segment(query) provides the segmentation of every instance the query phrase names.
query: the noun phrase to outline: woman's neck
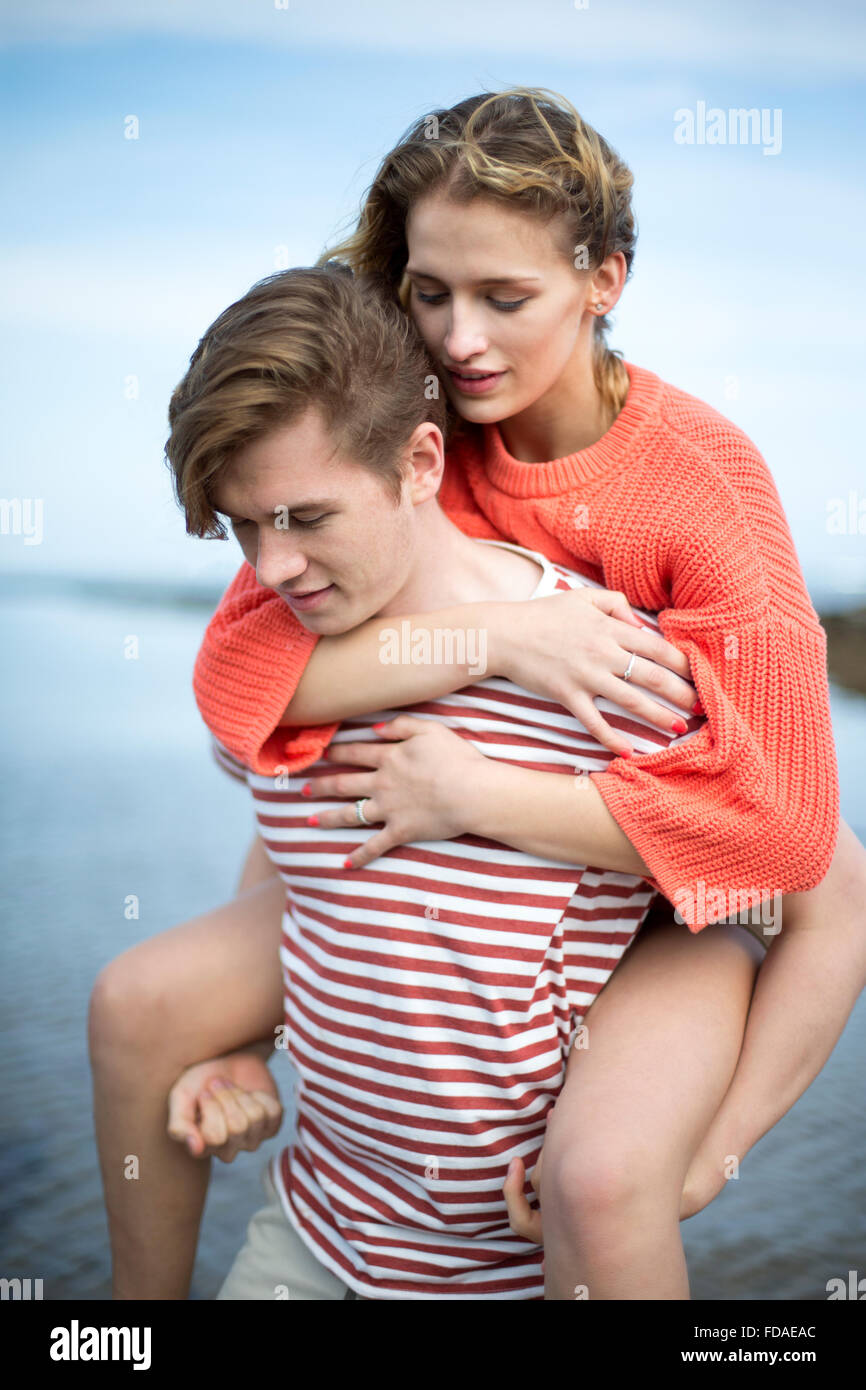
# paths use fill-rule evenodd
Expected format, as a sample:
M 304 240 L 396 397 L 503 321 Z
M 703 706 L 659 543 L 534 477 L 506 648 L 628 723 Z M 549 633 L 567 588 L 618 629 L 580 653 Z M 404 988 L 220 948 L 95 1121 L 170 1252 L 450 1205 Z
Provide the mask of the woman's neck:
M 622 370 L 614 402 L 603 395 L 596 383 L 594 374 L 585 362 L 575 365 L 574 370 L 564 372 L 551 390 L 520 414 L 499 422 L 499 430 L 506 449 L 513 459 L 529 463 L 542 463 L 566 457 L 591 447 L 609 430 L 623 406 L 628 390 L 628 374 L 618 359 L 613 359 Z

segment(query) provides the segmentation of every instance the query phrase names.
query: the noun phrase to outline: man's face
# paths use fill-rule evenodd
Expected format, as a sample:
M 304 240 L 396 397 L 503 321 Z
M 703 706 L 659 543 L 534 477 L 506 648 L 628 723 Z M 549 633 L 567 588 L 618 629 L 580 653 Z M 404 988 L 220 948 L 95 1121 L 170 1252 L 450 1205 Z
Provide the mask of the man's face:
M 340 454 L 316 407 L 312 407 L 296 422 L 280 427 L 239 451 L 217 480 L 213 497 L 214 509 L 229 520 L 248 563 L 255 568 L 259 583 L 278 591 L 308 630 L 325 636 L 347 631 L 374 615 L 397 594 L 408 578 L 414 542 L 414 509 L 405 484 L 397 507 L 382 482 L 364 467 Z M 316 591 L 306 603 L 293 598 Z

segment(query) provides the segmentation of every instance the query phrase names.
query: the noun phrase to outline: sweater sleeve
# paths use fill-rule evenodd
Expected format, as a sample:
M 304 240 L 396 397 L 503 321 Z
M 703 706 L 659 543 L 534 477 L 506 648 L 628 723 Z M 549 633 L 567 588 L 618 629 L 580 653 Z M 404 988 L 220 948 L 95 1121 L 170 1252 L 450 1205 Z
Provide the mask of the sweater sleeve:
M 307 727 L 279 727 L 279 720 L 296 690 L 305 666 L 319 638 L 304 627 L 277 593 L 259 584 L 253 568 L 245 562 L 225 593 L 206 630 L 194 667 L 193 689 L 201 716 L 215 738 L 243 763 L 259 774 L 271 775 L 281 769 L 288 773 L 300 771 L 317 761 L 339 727 L 339 723 Z
M 693 933 L 754 903 L 756 917 L 763 899 L 810 889 L 824 878 L 834 854 L 839 822 L 839 791 L 826 662 L 826 636 L 811 603 L 773 478 L 754 446 L 747 447 L 731 469 L 695 469 L 695 485 L 678 488 L 680 506 L 659 509 L 674 520 L 662 544 L 657 532 L 642 542 L 635 528 L 641 527 L 641 508 L 623 529 L 624 559 L 607 577 L 611 587 L 625 589 L 639 554 L 666 579 L 671 605 L 658 613 L 662 635 L 687 656 L 707 719 L 693 738 L 647 756 L 613 760 L 603 772 L 592 774 L 607 807 L 653 873 L 652 884 L 670 900 Z

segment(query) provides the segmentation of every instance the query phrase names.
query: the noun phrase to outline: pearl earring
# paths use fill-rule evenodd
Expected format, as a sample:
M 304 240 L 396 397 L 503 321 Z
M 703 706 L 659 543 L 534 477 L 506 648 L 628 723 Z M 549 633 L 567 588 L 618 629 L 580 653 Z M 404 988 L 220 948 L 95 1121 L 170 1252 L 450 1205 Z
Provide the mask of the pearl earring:
M 599 312 L 603 310 L 604 306 L 602 302 L 599 302 L 594 305 L 595 310 Z

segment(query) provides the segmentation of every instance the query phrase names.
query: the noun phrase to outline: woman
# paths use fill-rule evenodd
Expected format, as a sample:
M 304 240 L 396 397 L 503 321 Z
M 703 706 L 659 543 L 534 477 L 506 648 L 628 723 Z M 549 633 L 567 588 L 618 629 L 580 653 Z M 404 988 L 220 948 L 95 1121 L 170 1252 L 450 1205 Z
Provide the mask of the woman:
M 784 924 L 760 973 L 734 1079 L 707 1129 L 700 1104 L 703 1085 L 685 1086 L 677 1069 L 700 1030 L 701 1006 L 687 994 L 696 941 L 674 931 L 635 943 L 628 976 L 618 970 L 601 1000 L 637 1071 L 649 1022 L 658 1018 L 658 974 L 672 985 L 664 1020 L 670 1033 L 654 1059 L 654 1095 L 627 1133 L 643 1132 L 653 1162 L 643 1164 L 642 1189 L 666 1197 L 689 1167 L 689 1144 L 703 1197 L 725 1183 L 725 1155 L 742 1156 L 786 1112 L 826 1062 L 865 979 L 861 900 L 866 877 L 866 855 L 839 815 L 822 630 L 808 597 L 777 493 L 755 448 L 731 422 L 606 350 L 605 323 L 631 269 L 635 241 L 629 169 L 565 99 L 528 88 L 472 98 L 418 121 L 384 160 L 368 194 L 355 235 L 325 254 L 383 274 L 416 323 L 437 364 L 442 385 L 464 424 L 450 451 L 442 498 L 447 513 L 469 533 L 529 544 L 661 613 L 662 632 L 688 655 L 709 726 L 691 745 L 636 762 L 618 760 L 590 781 L 692 930 L 727 917 L 736 887 L 783 893 Z M 326 742 L 336 720 L 364 709 L 354 697 L 366 679 L 387 677 L 391 703 L 399 702 L 400 669 L 382 670 L 372 632 L 343 648 L 304 629 L 246 566 L 231 586 L 209 629 L 196 669 L 196 695 L 208 726 L 242 759 L 258 769 L 305 766 Z M 502 672 L 539 693 L 555 694 L 613 751 L 627 751 L 593 710 L 592 694 L 640 709 L 634 687 L 621 684 L 633 652 L 613 618 L 604 640 L 586 640 L 572 618 L 555 634 L 519 610 L 509 614 L 511 644 Z M 615 1106 L 604 1123 L 592 1098 L 618 1094 L 598 1055 L 575 1059 L 593 1116 L 594 1169 L 611 1173 L 603 1198 L 622 1216 L 610 1246 L 628 1238 L 636 1194 Z M 547 1142 L 543 1206 L 567 1191 L 585 1212 L 598 1208 L 598 1192 L 585 1190 L 587 1165 L 575 1166 Z M 256 649 L 257 632 L 275 624 L 284 636 L 284 657 L 237 692 L 231 663 Z M 574 1226 L 559 1221 L 546 1241 L 547 1265 L 564 1289 L 576 1282 L 566 1264 Z M 671 1287 L 682 1289 L 684 1275 L 673 1241 Z M 572 277 L 550 279 L 552 251 Z M 638 655 L 633 671 L 648 686 L 654 677 Z M 370 775 L 346 795 L 376 794 Z M 525 244 L 533 229 L 551 229 L 548 242 Z M 666 450 L 673 434 L 682 444 L 671 463 Z M 350 650 L 352 681 L 339 658 Z M 659 1287 L 648 1270 L 641 1288 Z M 374 850 L 394 843 L 386 830 Z

